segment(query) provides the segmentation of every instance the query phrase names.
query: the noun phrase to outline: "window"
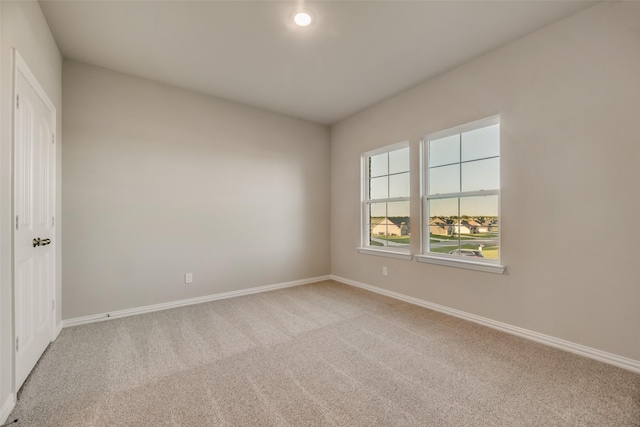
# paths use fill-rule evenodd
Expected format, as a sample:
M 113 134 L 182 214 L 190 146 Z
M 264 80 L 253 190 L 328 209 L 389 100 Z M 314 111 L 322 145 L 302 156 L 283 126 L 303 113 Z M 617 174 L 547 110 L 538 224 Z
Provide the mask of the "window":
M 500 131 L 499 116 L 486 119 L 427 136 L 423 141 L 424 164 L 423 224 L 424 234 L 422 255 L 418 261 L 458 266 L 502 273 L 504 269 L 500 264 L 500 224 L 499 220 L 500 192 Z M 476 267 L 483 264 L 488 267 Z
M 391 256 L 404 259 L 411 259 L 410 249 L 410 151 L 408 141 L 363 154 L 362 247 L 358 249 L 362 253 Z

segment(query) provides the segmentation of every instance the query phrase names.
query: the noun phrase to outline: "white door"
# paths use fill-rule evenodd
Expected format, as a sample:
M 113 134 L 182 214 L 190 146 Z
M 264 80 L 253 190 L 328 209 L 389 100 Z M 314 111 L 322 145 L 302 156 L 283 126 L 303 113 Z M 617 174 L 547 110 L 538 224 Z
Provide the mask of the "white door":
M 16 392 L 20 388 L 53 337 L 53 290 L 54 272 L 53 217 L 55 197 L 54 169 L 55 165 L 54 116 L 50 101 L 41 99 L 18 66 L 16 72 L 16 85 L 14 143 L 14 212 L 15 216 L 14 247 L 15 344 Z

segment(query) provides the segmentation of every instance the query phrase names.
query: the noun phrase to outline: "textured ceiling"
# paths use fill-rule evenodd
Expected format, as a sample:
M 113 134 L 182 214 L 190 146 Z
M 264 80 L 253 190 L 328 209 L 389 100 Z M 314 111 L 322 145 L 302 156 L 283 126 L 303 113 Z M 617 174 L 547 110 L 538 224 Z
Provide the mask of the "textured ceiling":
M 73 1 L 41 0 L 42 9 L 64 57 L 70 59 L 162 82 L 323 124 L 332 124 L 421 82 L 594 4 L 581 1 L 333 1 L 307 2 L 271 1 Z M 313 14 L 315 22 L 307 28 L 295 27 L 291 15 L 302 6 Z

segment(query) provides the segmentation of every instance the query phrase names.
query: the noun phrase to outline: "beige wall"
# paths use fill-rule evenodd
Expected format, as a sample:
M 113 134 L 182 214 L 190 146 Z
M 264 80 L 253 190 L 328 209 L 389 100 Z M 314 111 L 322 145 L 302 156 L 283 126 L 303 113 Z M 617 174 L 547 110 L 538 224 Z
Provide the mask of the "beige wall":
M 332 274 L 627 357 L 639 361 L 640 291 L 636 266 L 640 252 L 640 234 L 622 227 L 619 233 L 598 234 L 598 224 L 626 224 L 640 212 L 640 10 L 640 3 L 602 3 L 444 74 L 342 122 L 332 128 Z M 360 254 L 355 249 L 360 243 L 360 156 L 362 152 L 409 139 L 412 153 L 412 250 L 419 252 L 419 141 L 422 136 L 499 113 L 501 117 L 502 255 L 508 271 L 500 275 Z M 382 276 L 382 266 L 388 266 L 388 277 Z
M 12 394 L 13 358 L 12 287 L 11 279 L 12 257 L 12 227 L 13 223 L 11 175 L 12 151 L 13 70 L 12 47 L 17 49 L 57 109 L 58 195 L 60 190 L 61 110 L 61 56 L 38 4 L 36 1 L 1 1 L 0 88 L 0 254 L 0 408 Z M 57 262 L 58 267 L 56 287 L 59 301 L 60 293 L 60 271 L 59 256 Z M 60 238 L 54 242 L 60 254 Z M 56 315 L 56 322 L 60 323 L 60 311 Z M 56 213 L 59 217 L 60 205 Z M 58 226 L 56 235 L 60 235 Z
M 91 66 L 65 61 L 63 68 L 64 131 L 63 168 L 63 318 L 66 319 L 330 274 L 329 235 L 330 130 L 326 127 Z M 193 284 L 184 284 L 184 273 L 193 273 Z

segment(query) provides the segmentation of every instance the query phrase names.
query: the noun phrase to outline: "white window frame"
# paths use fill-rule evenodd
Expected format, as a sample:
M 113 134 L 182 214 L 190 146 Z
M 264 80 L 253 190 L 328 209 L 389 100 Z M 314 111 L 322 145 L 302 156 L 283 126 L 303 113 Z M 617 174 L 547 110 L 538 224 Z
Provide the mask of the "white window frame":
M 502 250 L 501 239 L 502 235 L 500 223 L 502 218 L 501 213 L 501 199 L 500 188 L 496 189 L 432 195 L 428 194 L 428 169 L 429 142 L 435 140 L 498 124 L 500 124 L 500 115 L 490 117 L 427 135 L 421 140 L 421 204 L 422 211 L 421 236 L 421 254 L 415 256 L 420 262 L 481 271 L 502 274 L 506 267 L 501 264 Z M 489 196 L 498 195 L 498 234 L 499 260 L 479 259 L 470 260 L 458 255 L 429 252 L 430 238 L 429 234 L 430 226 L 428 204 L 429 200 L 441 199 L 457 197 Z
M 410 247 L 408 251 L 393 250 L 388 247 L 382 247 L 377 246 L 373 247 L 369 245 L 369 228 L 368 223 L 369 209 L 369 205 L 372 201 L 379 202 L 400 202 L 404 201 L 411 202 L 411 196 L 380 199 L 369 199 L 369 179 L 368 158 L 378 155 L 411 147 L 408 140 L 383 147 L 363 153 L 361 157 L 361 233 L 360 246 L 356 249 L 359 253 L 364 254 L 381 256 L 405 260 L 412 260 L 413 256 Z

